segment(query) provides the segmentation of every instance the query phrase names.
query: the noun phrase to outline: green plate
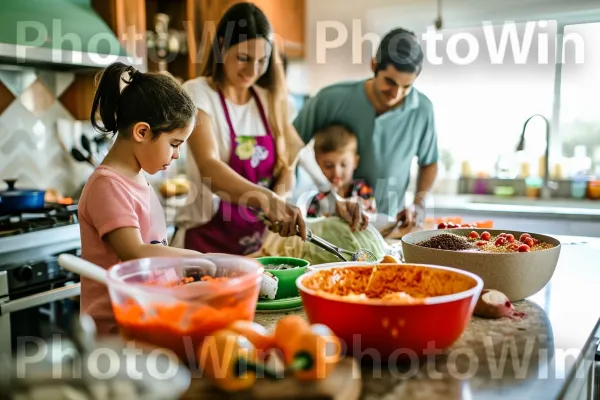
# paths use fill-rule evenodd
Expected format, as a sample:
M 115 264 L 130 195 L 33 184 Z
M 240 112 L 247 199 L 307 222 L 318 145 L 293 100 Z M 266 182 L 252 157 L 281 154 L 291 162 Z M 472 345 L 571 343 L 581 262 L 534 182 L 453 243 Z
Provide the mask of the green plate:
M 256 308 L 257 312 L 280 312 L 301 309 L 302 307 L 302 300 L 300 296 L 287 298 L 271 300 L 258 300 Z

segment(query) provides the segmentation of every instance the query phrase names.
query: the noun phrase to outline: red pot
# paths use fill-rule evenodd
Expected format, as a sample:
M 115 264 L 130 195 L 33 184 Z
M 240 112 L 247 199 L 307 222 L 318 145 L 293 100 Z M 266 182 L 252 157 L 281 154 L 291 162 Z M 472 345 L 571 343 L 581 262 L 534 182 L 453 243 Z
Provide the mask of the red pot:
M 470 320 L 476 303 L 483 288 L 483 280 L 475 274 L 453 268 L 428 265 L 417 264 L 413 266 L 449 271 L 472 280 L 473 285 L 469 290 L 442 296 L 426 298 L 422 304 L 390 304 L 378 299 L 356 301 L 330 295 L 323 295 L 304 286 L 303 282 L 322 269 L 318 268 L 300 277 L 296 281 L 307 317 L 311 324 L 320 323 L 327 325 L 344 343 L 344 353 L 362 359 L 385 363 L 407 358 L 414 359 L 451 346 L 462 334 Z M 349 263 L 336 264 L 332 264 L 323 268 L 352 268 L 365 266 Z M 420 284 L 426 285 L 428 280 L 424 279 Z M 408 265 L 400 264 L 395 267 L 405 267 Z

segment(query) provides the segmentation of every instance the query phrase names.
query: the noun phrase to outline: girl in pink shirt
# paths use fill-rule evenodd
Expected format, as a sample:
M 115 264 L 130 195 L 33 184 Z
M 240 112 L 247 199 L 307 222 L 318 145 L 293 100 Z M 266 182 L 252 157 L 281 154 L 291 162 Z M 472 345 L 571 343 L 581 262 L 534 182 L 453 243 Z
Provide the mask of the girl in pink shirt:
M 196 107 L 188 95 L 172 77 L 156 73 L 143 73 L 121 63 L 114 63 L 104 71 L 95 94 L 91 115 L 92 125 L 101 132 L 118 135 L 115 142 L 104 160 L 87 181 L 79 202 L 79 215 L 82 249 L 82 258 L 105 268 L 109 267 L 121 261 L 154 256 L 195 256 L 197 252 L 167 246 L 167 231 L 163 210 L 153 189 L 144 178 L 143 171 L 152 175 L 167 168 L 173 159 L 179 159 L 179 148 L 189 137 L 195 125 Z M 118 333 L 107 289 L 101 284 L 81 278 L 81 311 L 94 317 L 99 334 Z

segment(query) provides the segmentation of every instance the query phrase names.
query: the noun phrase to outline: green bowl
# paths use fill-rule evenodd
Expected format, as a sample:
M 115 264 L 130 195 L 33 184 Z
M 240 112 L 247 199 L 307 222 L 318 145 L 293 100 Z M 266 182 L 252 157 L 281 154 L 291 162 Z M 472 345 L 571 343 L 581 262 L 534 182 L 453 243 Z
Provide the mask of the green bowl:
M 283 257 L 274 256 L 270 257 L 262 257 L 255 259 L 264 266 L 265 270 L 277 277 L 278 281 L 278 287 L 275 300 L 299 296 L 298 288 L 296 286 L 295 282 L 298 277 L 306 272 L 306 268 L 311 264 L 307 261 L 302 259 L 290 257 Z M 291 265 L 298 268 L 279 270 L 269 269 L 269 266 L 276 266 L 283 264 Z

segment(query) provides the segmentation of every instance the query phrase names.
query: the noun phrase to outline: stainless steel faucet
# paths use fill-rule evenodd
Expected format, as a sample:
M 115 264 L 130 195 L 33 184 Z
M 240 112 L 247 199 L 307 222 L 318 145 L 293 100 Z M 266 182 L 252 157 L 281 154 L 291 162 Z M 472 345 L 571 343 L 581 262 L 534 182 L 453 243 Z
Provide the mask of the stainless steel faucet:
M 541 189 L 541 198 L 545 199 L 549 199 L 551 196 L 551 190 L 555 189 L 554 183 L 550 182 L 549 175 L 549 167 L 550 137 L 551 125 L 549 120 L 544 116 L 540 114 L 534 114 L 527 119 L 524 124 L 519 143 L 515 151 L 524 151 L 525 136 L 526 128 L 530 120 L 536 117 L 541 117 L 545 121 L 546 125 L 546 143 L 544 165 L 544 170 L 543 183 Z

